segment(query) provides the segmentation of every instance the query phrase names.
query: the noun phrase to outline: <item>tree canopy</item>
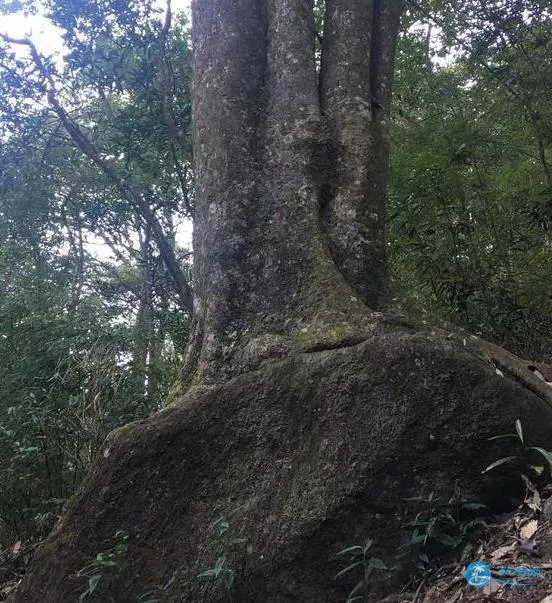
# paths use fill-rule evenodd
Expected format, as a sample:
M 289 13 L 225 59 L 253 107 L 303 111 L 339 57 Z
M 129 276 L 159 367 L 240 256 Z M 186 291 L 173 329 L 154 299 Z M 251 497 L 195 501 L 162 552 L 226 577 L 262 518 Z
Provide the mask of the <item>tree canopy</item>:
M 396 273 L 416 304 L 474 332 L 495 341 L 527 357 L 550 359 L 551 347 L 550 224 L 552 191 L 550 177 L 550 105 L 546 100 L 552 79 L 550 10 L 546 3 L 532 2 L 455 3 L 447 2 L 434 6 L 411 3 L 404 20 L 408 25 L 399 42 L 393 134 L 394 146 L 390 194 L 390 249 Z
M 1 519 L 8 527 L 8 543 L 13 529 L 22 536 L 45 533 L 80 479 L 108 431 L 160 408 L 177 379 L 178 367 L 187 336 L 190 298 L 189 281 L 190 251 L 177 243 L 178 228 L 193 215 L 189 135 L 191 58 L 186 17 L 139 3 L 49 3 L 45 17 L 64 34 L 63 56 L 42 55 L 31 39 L 3 36 L 0 42 L 0 219 L 0 372 L 2 376 L 2 484 Z M 22 483 L 23 476 L 32 475 L 32 482 Z

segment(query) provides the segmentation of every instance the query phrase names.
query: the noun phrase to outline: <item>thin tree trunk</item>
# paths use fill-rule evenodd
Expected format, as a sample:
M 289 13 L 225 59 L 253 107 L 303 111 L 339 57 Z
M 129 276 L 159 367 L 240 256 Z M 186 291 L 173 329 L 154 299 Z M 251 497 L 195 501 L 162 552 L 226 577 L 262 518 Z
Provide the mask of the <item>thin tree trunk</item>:
M 133 365 L 134 379 L 140 396 L 146 397 L 149 392 L 148 376 L 149 372 L 149 352 L 154 329 L 153 324 L 152 288 L 151 267 L 151 231 L 147 225 L 143 236 L 140 230 L 140 261 L 141 283 L 139 304 L 135 324 L 135 338 L 133 356 Z

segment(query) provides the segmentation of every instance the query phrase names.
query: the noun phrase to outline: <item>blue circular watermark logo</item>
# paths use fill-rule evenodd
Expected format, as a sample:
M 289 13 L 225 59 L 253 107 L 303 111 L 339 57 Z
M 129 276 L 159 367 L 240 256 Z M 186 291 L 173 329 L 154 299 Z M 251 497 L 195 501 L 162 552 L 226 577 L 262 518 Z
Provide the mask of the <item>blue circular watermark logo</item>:
M 488 584 L 491 580 L 491 570 L 489 564 L 479 561 L 475 561 L 468 565 L 464 572 L 464 576 L 467 580 L 468 584 L 476 588 L 481 588 Z

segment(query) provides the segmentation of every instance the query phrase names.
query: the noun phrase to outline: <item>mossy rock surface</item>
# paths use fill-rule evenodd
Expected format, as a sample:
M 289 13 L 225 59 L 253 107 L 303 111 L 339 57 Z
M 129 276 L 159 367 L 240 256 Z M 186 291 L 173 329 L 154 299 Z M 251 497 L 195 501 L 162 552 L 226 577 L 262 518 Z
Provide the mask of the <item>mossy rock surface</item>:
M 359 577 L 354 572 L 335 580 L 346 560 L 335 555 L 344 548 L 374 538 L 373 554 L 393 566 L 398 549 L 410 536 L 403 523 L 417 510 L 405 498 L 434 496 L 446 499 L 459 488 L 465 498 L 506 505 L 518 486 L 517 476 L 498 471 L 482 475 L 481 470 L 508 451 L 508 441 L 488 441 L 488 437 L 512 431 L 514 420 L 521 419 L 528 444 L 552 447 L 552 407 L 549 403 L 453 339 L 393 329 L 349 347 L 295 355 L 241 375 L 218 386 L 196 387 L 161 413 L 111 434 L 90 474 L 38 554 L 17 593 L 10 600 L 14 603 L 73 603 L 88 586 L 83 571 L 99 553 L 109 551 L 123 540 L 115 565 L 105 569 L 94 593 L 85 600 L 123 603 L 151 599 L 192 602 L 343 602 Z M 375 600 L 398 585 L 402 573 L 379 571 L 365 600 Z M 226 575 L 234 578 L 229 594 L 222 579 L 197 577 L 223 557 Z

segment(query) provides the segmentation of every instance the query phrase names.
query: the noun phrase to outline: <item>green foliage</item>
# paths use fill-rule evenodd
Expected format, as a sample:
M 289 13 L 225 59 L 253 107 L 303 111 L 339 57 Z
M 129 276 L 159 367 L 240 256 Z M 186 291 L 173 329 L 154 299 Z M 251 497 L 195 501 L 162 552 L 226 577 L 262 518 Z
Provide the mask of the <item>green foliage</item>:
M 518 454 L 499 458 L 484 469 L 481 473 L 486 473 L 496 468 L 506 464 L 515 464 L 519 466 L 520 470 L 528 471 L 536 476 L 541 476 L 544 470 L 544 466 L 535 464 L 534 459 L 536 456 L 545 461 L 548 467 L 549 474 L 552 475 L 552 452 L 548 451 L 541 447 L 535 446 L 526 446 L 521 422 L 518 418 L 515 422 L 516 433 L 503 434 L 489 438 L 490 441 L 502 439 L 508 439 L 512 438 L 516 440 L 520 451 Z
M 186 272 L 189 268 L 189 254 L 175 244 L 178 222 L 190 214 L 193 204 L 189 164 L 190 80 L 191 62 L 187 25 L 181 16 L 168 20 L 148 3 L 116 0 L 99 3 L 49 1 L 50 19 L 65 36 L 66 59 L 42 56 L 43 72 L 25 48 L 0 39 L 0 267 L 0 504 L 1 544 L 11 546 L 16 538 L 35 539 L 44 537 L 81 480 L 109 430 L 143 417 L 160 408 L 176 376 L 187 333 L 189 315 L 183 311 L 176 287 L 154 237 L 154 228 L 117 183 L 123 180 L 157 220 L 162 236 Z M 59 102 L 110 171 L 101 169 L 72 137 L 44 93 L 52 85 Z M 2 6 L 0 12 L 18 8 Z
M 224 554 L 216 559 L 214 566 L 198 574 L 198 577 L 205 577 L 212 578 L 217 581 L 221 581 L 227 591 L 231 591 L 235 578 L 235 571 L 227 567 L 227 558 Z
M 552 321 L 550 230 L 552 188 L 550 156 L 552 115 L 548 95 L 552 73 L 552 20 L 548 11 L 531 2 L 490 3 L 424 2 L 427 12 L 412 7 L 407 14 L 407 27 L 399 41 L 392 137 L 394 142 L 390 180 L 389 231 L 392 266 L 408 292 L 410 304 L 423 312 L 440 317 L 505 346 L 526 357 L 550 358 L 552 354 Z M 443 47 L 449 52 L 444 63 Z
M 221 517 L 209 526 L 209 531 L 215 535 L 216 547 L 218 551 L 218 555 L 212 567 L 208 568 L 196 576 L 199 578 L 210 578 L 217 584 L 222 585 L 225 591 L 230 594 L 236 578 L 236 571 L 231 565 L 230 559 L 235 552 L 245 548 L 248 555 L 252 554 L 252 546 L 248 543 L 248 539 L 238 535 L 231 528 L 229 521 L 225 517 Z
M 160 317 L 147 337 L 147 346 L 157 345 L 157 356 L 145 366 L 139 362 L 141 324 L 133 325 L 133 307 L 141 298 L 143 273 L 139 271 L 135 286 L 115 277 L 111 266 L 98 264 L 86 249 L 74 252 L 51 208 L 41 203 L 48 201 L 49 188 L 35 187 L 36 197 L 20 197 L 18 188 L 5 185 L 0 205 L 4 219 L 0 226 L 0 443 L 0 518 L 20 537 L 41 537 L 47 533 L 65 501 L 79 483 L 107 433 L 131 420 L 144 417 L 160 406 L 178 365 L 177 341 L 169 346 L 169 328 L 162 326 Z M 172 316 L 169 307 L 166 319 L 160 306 L 156 313 L 166 321 Z M 111 283 L 119 281 L 118 287 L 99 287 L 98 283 Z
M 335 579 L 347 576 L 347 577 L 354 576 L 355 583 L 347 598 L 347 603 L 363 599 L 362 593 L 366 590 L 374 571 L 390 570 L 380 558 L 376 557 L 371 554 L 371 549 L 374 542 L 372 539 L 367 539 L 363 545 L 353 545 L 339 551 L 338 556 L 344 556 L 348 557 L 347 566 L 336 574 Z
M 85 577 L 87 580 L 86 590 L 82 591 L 78 599 L 79 603 L 82 603 L 96 591 L 101 581 L 105 581 L 111 576 L 113 576 L 127 551 L 128 535 L 123 531 L 119 531 L 114 535 L 115 545 L 107 551 L 98 553 L 92 562 L 78 572 L 77 577 Z
M 408 556 L 414 555 L 417 560 L 416 568 L 423 570 L 431 565 L 431 559 L 440 556 L 453 554 L 478 538 L 489 528 L 483 516 L 489 513 L 489 509 L 481 503 L 463 500 L 457 490 L 448 501 L 444 502 L 435 497 L 432 492 L 427 498 L 418 497 L 406 500 L 423 505 L 423 509 L 417 513 L 414 519 L 405 526 L 413 529 L 409 541 L 404 547 Z

